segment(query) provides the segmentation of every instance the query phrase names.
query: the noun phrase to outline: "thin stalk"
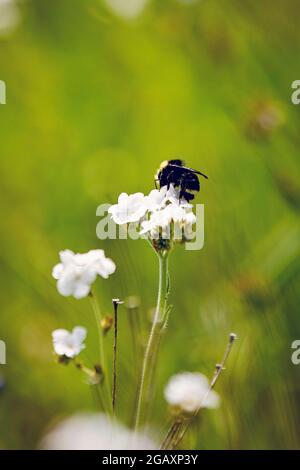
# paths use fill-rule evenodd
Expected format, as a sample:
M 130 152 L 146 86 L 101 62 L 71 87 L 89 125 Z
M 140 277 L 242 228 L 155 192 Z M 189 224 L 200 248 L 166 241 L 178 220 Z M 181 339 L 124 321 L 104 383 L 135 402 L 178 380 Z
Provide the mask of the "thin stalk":
M 74 358 L 73 362 L 75 366 L 78 370 L 80 370 L 86 374 L 89 378 L 89 379 L 94 380 L 95 378 L 95 370 L 91 369 L 83 364 L 81 361 L 79 362 L 75 359 Z
M 171 450 L 172 450 L 176 449 L 176 445 L 178 437 L 184 424 L 183 421 L 178 421 L 176 424 L 176 426 L 172 435 L 169 444 L 168 442 L 168 447 L 165 448 Z
M 110 396 L 110 388 L 109 379 L 107 371 L 106 358 L 104 344 L 104 336 L 103 331 L 101 327 L 101 323 L 102 317 L 98 301 L 94 293 L 91 293 L 89 296 L 94 313 L 97 326 L 98 330 L 99 340 L 99 345 L 100 361 L 103 372 L 106 390 L 109 406 L 109 410 L 112 411 L 112 408 Z
M 133 317 L 133 316 L 135 313 L 135 309 L 128 309 L 128 315 L 129 327 L 131 335 L 131 339 L 133 356 L 135 359 L 136 360 L 138 356 L 137 341 L 137 336 L 135 325 L 135 321 Z
M 141 342 L 139 340 L 141 337 L 141 328 L 139 314 L 139 307 L 127 307 L 127 316 L 129 324 L 129 328 L 131 333 L 132 353 L 134 361 L 134 365 L 136 370 L 136 375 L 138 374 L 139 364 L 139 358 L 142 357 L 143 349 Z
M 105 413 L 105 407 L 104 403 L 100 389 L 98 389 L 99 385 L 99 383 L 95 383 L 94 381 L 96 377 L 96 373 L 97 373 L 95 369 L 89 369 L 91 368 L 85 366 L 82 362 L 78 362 L 75 358 L 73 362 L 76 368 L 86 374 L 90 381 L 90 385 L 92 392 L 95 391 L 96 396 L 99 402 L 101 408 Z
M 153 352 L 151 356 L 149 367 L 148 386 L 146 391 L 146 395 L 144 399 L 146 410 L 144 414 L 144 418 L 147 422 L 150 411 L 150 404 L 154 398 L 155 394 L 155 381 L 157 369 L 157 362 L 160 346 L 161 346 L 163 329 L 162 324 L 160 324 L 160 330 L 157 336 L 157 339 L 153 348 Z
M 91 385 L 91 390 L 94 391 L 96 398 L 97 399 L 98 399 L 100 406 L 102 409 L 104 413 L 105 411 L 105 407 L 101 392 L 101 390 L 99 386 L 99 384 L 95 384 L 97 385 Z
M 118 306 L 120 302 L 119 299 L 113 299 L 114 315 L 114 336 L 113 357 L 113 376 L 112 397 L 112 405 L 113 413 L 115 413 L 116 396 L 117 384 L 117 352 L 118 330 Z
M 198 408 L 193 414 L 182 431 L 179 435 L 176 441 L 173 448 L 176 448 L 183 438 L 189 427 L 194 418 L 196 417 L 206 401 L 209 394 L 215 386 L 222 372 L 225 368 L 225 365 L 232 348 L 232 346 L 237 337 L 233 332 L 229 336 L 229 340 L 223 357 L 221 363 L 216 364 L 215 371 L 213 376 L 208 390 L 204 397 L 203 397 L 201 405 Z
M 169 447 L 172 441 L 176 435 L 179 428 L 182 423 L 182 420 L 176 419 L 175 419 L 169 429 L 160 447 L 160 450 L 167 450 Z
M 157 302 L 155 313 L 148 341 L 145 352 L 140 380 L 136 415 L 135 426 L 136 432 L 140 424 L 142 404 L 146 392 L 148 383 L 149 367 L 153 353 L 154 353 L 156 344 L 159 339 L 161 327 L 160 319 L 163 318 L 166 307 L 166 303 L 168 290 L 168 260 L 167 255 L 158 255 L 159 261 L 159 280 Z

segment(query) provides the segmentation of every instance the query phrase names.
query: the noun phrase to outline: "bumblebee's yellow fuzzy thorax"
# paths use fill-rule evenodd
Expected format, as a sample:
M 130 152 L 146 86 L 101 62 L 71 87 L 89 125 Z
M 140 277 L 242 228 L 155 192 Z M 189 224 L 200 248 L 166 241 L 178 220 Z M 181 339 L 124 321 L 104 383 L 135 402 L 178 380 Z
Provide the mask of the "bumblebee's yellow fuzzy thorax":
M 168 165 L 168 160 L 166 160 L 162 162 L 159 167 L 154 177 L 157 182 L 159 178 L 159 175 L 160 171 Z
M 164 160 L 166 161 L 163 161 L 160 165 L 159 169 L 161 170 L 167 166 L 169 162 L 167 161 L 169 160 Z

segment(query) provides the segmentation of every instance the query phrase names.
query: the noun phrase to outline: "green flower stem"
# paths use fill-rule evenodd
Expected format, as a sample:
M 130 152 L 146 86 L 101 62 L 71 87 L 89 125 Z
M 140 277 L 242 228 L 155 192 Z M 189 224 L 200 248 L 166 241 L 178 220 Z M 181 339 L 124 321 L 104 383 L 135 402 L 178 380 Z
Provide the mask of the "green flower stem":
M 75 358 L 74 357 L 73 362 L 75 367 L 82 372 L 86 374 L 90 382 L 91 389 L 96 391 L 96 396 L 98 400 L 102 410 L 105 412 L 106 411 L 102 395 L 102 391 L 99 386 L 101 384 L 94 382 L 96 377 L 97 373 L 95 369 L 89 369 L 91 368 L 85 366 L 83 362 L 79 361 Z
M 138 398 L 135 425 L 136 432 L 140 424 L 141 414 L 143 401 L 147 390 L 149 378 L 151 359 L 155 353 L 156 345 L 159 341 L 161 330 L 161 322 L 166 312 L 166 308 L 168 289 L 168 252 L 163 254 L 158 254 L 159 262 L 159 281 L 157 303 L 154 317 L 144 357 L 141 376 L 140 380 Z
M 118 310 L 119 300 L 117 299 L 113 299 L 114 315 L 114 336 L 113 357 L 113 375 L 112 396 L 112 404 L 113 414 L 115 414 L 116 399 L 117 385 L 117 355 L 118 333 Z
M 99 335 L 99 347 L 101 367 L 102 367 L 104 378 L 108 403 L 108 407 L 111 414 L 112 408 L 111 399 L 109 379 L 107 370 L 106 359 L 104 344 L 104 336 L 103 331 L 101 327 L 101 323 L 102 317 L 98 301 L 94 293 L 90 293 L 92 294 L 89 296 L 94 313 Z

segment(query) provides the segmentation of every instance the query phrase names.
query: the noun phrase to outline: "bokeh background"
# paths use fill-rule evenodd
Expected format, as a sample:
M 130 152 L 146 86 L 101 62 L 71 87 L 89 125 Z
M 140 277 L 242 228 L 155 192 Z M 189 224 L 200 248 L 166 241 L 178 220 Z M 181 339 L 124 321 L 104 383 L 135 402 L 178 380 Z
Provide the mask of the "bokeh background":
M 0 78 L 7 84 L 7 104 L 0 106 L 1 180 L 1 285 L 0 338 L 7 343 L 7 365 L 0 365 L 0 449 L 35 449 L 43 433 L 57 420 L 79 411 L 99 409 L 92 391 L 76 369 L 56 364 L 51 349 L 51 330 L 60 327 L 70 328 L 78 324 L 88 327 L 87 349 L 81 356 L 91 365 L 97 359 L 97 334 L 89 301 L 60 297 L 50 273 L 62 248 L 83 252 L 100 246 L 117 263 L 117 272 L 106 281 L 97 280 L 97 289 L 103 311 L 111 312 L 111 297 L 138 296 L 140 321 L 147 329 L 149 314 L 156 301 L 157 260 L 145 241 L 103 241 L 96 239 L 96 207 L 103 202 L 114 203 L 120 192 L 147 192 L 153 188 L 153 175 L 161 160 L 182 155 L 188 164 L 209 174 L 196 201 L 205 204 L 205 248 L 199 252 L 177 248 L 171 259 L 172 286 L 170 300 L 173 306 L 159 361 L 155 399 L 150 421 L 159 436 L 166 427 L 168 413 L 162 390 L 171 374 L 184 370 L 198 370 L 209 376 L 222 355 L 230 330 L 240 336 L 217 388 L 223 400 L 219 410 L 204 410 L 197 426 L 183 445 L 208 449 L 283 449 L 300 447 L 300 368 L 291 363 L 291 342 L 300 338 L 300 228 L 299 143 L 300 108 L 291 103 L 291 83 L 299 77 L 299 5 L 297 0 L 189 0 L 58 0 L 0 1 Z M 120 348 L 118 414 L 122 422 L 130 425 L 138 354 L 134 354 L 126 307 L 120 309 Z

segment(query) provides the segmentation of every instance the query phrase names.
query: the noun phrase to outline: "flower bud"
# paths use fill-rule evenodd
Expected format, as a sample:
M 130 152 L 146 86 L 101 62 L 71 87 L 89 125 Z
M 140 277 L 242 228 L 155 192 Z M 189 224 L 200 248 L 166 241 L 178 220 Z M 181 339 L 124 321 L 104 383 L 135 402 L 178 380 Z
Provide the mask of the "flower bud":
M 101 321 L 101 327 L 103 331 L 103 334 L 106 335 L 111 328 L 113 324 L 113 320 L 112 316 L 108 315 L 106 315 Z
M 73 359 L 64 355 L 57 355 L 56 357 L 57 361 L 59 364 L 68 365 L 69 363 L 69 362 Z
M 100 364 L 96 364 L 95 366 L 94 364 L 94 377 L 92 381 L 93 384 L 98 384 L 102 383 L 103 379 L 104 379 L 104 375 L 103 370 Z

